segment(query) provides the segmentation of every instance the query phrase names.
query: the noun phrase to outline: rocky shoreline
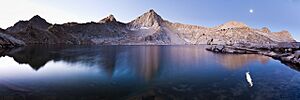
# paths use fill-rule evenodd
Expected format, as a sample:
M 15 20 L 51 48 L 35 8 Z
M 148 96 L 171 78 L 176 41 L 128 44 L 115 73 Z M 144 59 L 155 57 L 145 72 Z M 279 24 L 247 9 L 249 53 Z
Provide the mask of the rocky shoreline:
M 207 50 L 215 53 L 230 54 L 259 54 L 271 57 L 274 59 L 279 60 L 283 63 L 293 67 L 300 70 L 300 47 L 299 43 L 285 43 L 285 45 L 279 44 L 272 45 L 256 46 L 240 46 L 218 45 L 212 45 L 209 47 L 205 49 Z

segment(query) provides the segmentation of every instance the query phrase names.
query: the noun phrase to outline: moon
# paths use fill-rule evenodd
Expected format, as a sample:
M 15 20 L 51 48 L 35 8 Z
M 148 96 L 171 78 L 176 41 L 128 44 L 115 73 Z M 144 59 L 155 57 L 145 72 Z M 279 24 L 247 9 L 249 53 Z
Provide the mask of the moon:
M 255 10 L 251 9 L 250 8 L 249 13 L 254 13 L 254 11 Z

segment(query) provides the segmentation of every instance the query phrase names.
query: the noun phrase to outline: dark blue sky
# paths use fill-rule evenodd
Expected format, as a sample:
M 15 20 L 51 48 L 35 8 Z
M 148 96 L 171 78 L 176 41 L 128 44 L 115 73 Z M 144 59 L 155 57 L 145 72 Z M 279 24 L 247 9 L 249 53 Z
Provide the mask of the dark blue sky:
M 50 22 L 55 23 L 62 23 L 68 21 L 75 21 L 82 22 L 97 21 L 111 14 L 115 15 L 118 21 L 129 22 L 150 9 L 154 9 L 158 13 L 165 19 L 174 22 L 212 27 L 229 21 L 238 21 L 243 22 L 249 26 L 256 28 L 260 28 L 265 26 L 270 28 L 273 31 L 289 30 L 296 40 L 300 41 L 300 0 L 31 0 L 31 5 L 37 5 L 33 10 L 32 15 L 39 14 Z M 23 15 L 18 19 L 28 19 L 28 16 Z M 253 13 L 248 12 L 253 8 Z M 17 19 L 16 17 L 13 21 Z

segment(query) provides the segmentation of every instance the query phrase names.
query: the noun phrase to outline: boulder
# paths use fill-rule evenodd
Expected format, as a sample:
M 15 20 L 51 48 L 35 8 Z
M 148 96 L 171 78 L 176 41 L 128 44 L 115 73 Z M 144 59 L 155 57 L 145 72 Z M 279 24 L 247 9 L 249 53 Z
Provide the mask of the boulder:
M 207 45 L 212 45 L 213 39 L 211 39 L 207 41 Z
M 272 57 L 277 55 L 277 53 L 276 53 L 272 51 L 273 52 L 266 53 L 267 56 L 271 56 Z
M 296 50 L 298 51 L 295 51 L 294 56 L 295 54 L 295 58 L 298 58 L 296 59 L 300 58 L 300 50 Z
M 266 28 L 268 27 L 264 27 L 260 30 L 265 33 L 270 33 L 271 32 L 270 29 Z
M 292 55 L 285 57 L 281 57 L 281 60 L 285 62 L 294 62 L 292 61 L 294 57 L 293 53 Z
M 235 51 L 235 50 L 227 48 L 225 48 L 224 47 L 223 52 L 230 53 L 234 53 Z
M 219 51 L 221 51 L 226 47 L 222 45 L 217 45 L 215 48 Z

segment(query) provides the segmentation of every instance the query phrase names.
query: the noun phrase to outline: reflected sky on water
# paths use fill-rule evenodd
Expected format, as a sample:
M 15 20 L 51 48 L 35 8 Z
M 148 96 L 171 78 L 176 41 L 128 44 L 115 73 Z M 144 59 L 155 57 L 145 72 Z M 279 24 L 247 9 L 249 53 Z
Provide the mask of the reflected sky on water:
M 133 100 L 141 98 L 184 99 L 232 99 L 236 98 L 247 99 L 276 99 L 280 98 L 293 99 L 299 99 L 300 85 L 300 75 L 299 71 L 293 69 L 281 63 L 281 62 L 265 56 L 250 54 L 237 55 L 229 54 L 216 54 L 206 51 L 204 46 L 99 46 L 95 47 L 87 46 L 29 46 L 1 52 L 0 65 L 0 93 L 4 96 L 8 95 L 13 96 L 43 96 L 47 95 L 56 96 L 65 96 L 94 97 L 108 99 L 126 99 Z M 249 81 L 245 76 L 248 71 L 254 86 L 249 87 Z

